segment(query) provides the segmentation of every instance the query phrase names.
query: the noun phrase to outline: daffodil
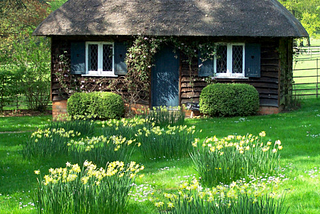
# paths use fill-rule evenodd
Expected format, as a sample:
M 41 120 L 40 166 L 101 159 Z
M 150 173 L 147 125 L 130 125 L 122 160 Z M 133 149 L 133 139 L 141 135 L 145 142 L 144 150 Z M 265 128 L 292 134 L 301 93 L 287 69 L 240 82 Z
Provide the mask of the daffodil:
M 264 131 L 263 131 L 259 133 L 260 138 L 261 137 L 265 137 L 266 136 L 266 132 Z

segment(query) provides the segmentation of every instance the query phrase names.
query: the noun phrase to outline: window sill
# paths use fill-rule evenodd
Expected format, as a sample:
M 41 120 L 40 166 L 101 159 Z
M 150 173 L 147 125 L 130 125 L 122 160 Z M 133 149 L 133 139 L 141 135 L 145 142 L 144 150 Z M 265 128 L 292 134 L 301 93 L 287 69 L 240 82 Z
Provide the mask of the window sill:
M 97 74 L 91 73 L 92 74 L 88 73 L 90 74 L 83 74 L 80 76 L 89 77 L 118 77 L 118 75 L 112 74 L 101 74 L 95 73 Z
M 249 77 L 239 76 L 217 76 L 214 78 L 219 79 L 249 79 Z

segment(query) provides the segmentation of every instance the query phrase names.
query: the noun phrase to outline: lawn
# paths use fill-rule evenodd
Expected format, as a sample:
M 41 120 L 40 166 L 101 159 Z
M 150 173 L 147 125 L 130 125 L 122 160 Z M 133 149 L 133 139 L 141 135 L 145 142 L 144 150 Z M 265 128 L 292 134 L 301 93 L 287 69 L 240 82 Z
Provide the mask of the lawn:
M 230 135 L 245 135 L 249 133 L 257 135 L 262 131 L 266 131 L 266 138 L 272 141 L 281 140 L 284 149 L 280 151 L 281 155 L 282 176 L 285 178 L 279 189 L 288 190 L 285 201 L 285 206 L 290 208 L 288 213 L 320 213 L 320 179 L 320 143 L 320 99 L 306 99 L 301 101 L 301 109 L 276 115 L 242 117 L 224 118 L 215 118 L 187 119 L 185 123 L 190 127 L 194 125 L 196 130 L 202 130 L 202 132 L 196 132 L 194 136 L 203 140 L 207 137 L 216 136 L 220 138 Z M 31 132 L 48 123 L 49 116 L 40 116 L 38 117 L 24 117 L 0 118 L 0 213 L 36 213 L 33 199 L 37 186 L 37 176 L 33 172 L 38 169 L 47 174 L 49 168 L 64 167 L 68 159 L 65 155 L 52 158 L 36 159 L 37 158 L 25 159 L 21 153 L 23 146 L 31 136 Z M 133 154 L 132 159 L 144 165 L 144 177 L 135 179 L 135 188 L 128 205 L 128 213 L 159 213 L 150 198 L 156 201 L 156 197 L 161 197 L 162 192 L 175 192 L 182 181 L 189 180 L 194 177 L 199 178 L 192 161 L 189 157 L 177 158 L 158 158 L 154 160 L 146 159 L 140 154 Z M 96 129 L 97 135 L 101 133 L 102 128 Z M 96 127 L 101 127 L 101 124 L 96 124 Z

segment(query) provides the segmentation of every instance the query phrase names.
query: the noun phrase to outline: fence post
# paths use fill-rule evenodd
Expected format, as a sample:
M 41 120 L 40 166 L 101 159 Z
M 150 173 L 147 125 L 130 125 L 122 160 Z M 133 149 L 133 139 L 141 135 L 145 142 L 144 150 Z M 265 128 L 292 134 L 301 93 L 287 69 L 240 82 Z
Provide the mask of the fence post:
M 318 98 L 318 81 L 319 83 L 318 78 L 319 78 L 318 73 L 319 63 L 318 65 L 319 58 L 317 58 L 316 63 L 316 67 L 317 77 L 316 90 L 316 98 Z

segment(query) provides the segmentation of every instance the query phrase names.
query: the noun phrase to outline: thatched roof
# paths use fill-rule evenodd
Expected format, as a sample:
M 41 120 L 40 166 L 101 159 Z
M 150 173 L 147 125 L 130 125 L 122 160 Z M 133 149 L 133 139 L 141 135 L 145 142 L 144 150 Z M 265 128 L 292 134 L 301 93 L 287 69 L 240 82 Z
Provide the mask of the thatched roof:
M 289 12 L 276 0 L 70 0 L 47 17 L 37 28 L 34 32 L 34 35 L 44 35 L 48 36 L 57 35 L 133 35 L 180 36 L 238 36 L 271 37 L 306 37 L 309 35 L 297 19 Z

